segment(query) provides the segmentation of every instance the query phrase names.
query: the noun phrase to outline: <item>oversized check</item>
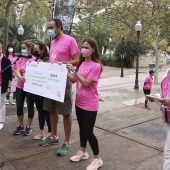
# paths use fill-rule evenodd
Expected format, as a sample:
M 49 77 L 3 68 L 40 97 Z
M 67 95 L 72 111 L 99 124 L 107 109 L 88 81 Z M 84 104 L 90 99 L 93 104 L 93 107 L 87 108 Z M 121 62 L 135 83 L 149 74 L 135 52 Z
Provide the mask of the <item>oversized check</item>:
M 67 69 L 65 64 L 60 65 L 56 63 L 50 63 L 40 62 L 38 63 L 34 61 L 30 62 L 27 62 L 26 66 L 26 70 L 25 75 L 26 81 L 24 84 L 24 91 L 25 91 L 38 95 L 55 100 L 60 102 L 64 102 L 65 92 L 67 77 Z

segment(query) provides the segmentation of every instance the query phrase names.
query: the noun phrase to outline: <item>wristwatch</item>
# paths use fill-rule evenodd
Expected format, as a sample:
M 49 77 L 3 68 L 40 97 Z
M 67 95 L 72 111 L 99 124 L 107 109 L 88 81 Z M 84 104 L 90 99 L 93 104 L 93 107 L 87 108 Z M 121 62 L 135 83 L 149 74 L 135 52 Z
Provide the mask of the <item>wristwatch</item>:
M 73 72 L 73 74 L 77 73 L 78 71 L 76 68 Z

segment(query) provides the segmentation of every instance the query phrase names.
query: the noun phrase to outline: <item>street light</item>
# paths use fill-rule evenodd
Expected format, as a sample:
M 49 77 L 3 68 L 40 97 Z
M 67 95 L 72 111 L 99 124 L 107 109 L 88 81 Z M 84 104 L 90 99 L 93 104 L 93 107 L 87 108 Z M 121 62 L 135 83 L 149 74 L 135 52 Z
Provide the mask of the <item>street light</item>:
M 22 37 L 24 33 L 24 30 L 21 24 L 18 29 L 18 32 L 20 44 L 20 53 L 21 51 L 21 45 Z
M 112 38 L 109 38 L 110 51 L 109 62 L 110 67 L 111 65 L 111 48 Z
M 135 24 L 135 29 L 137 33 L 137 49 L 136 64 L 136 73 L 135 84 L 134 89 L 137 90 L 139 89 L 138 80 L 138 76 L 139 62 L 139 41 L 140 33 L 142 30 L 142 25 L 139 20 L 138 22 L 137 20 L 136 26 Z
M 121 73 L 120 77 L 124 77 L 123 71 L 123 67 L 124 63 L 123 64 L 124 60 L 124 36 L 123 34 L 122 40 L 122 44 L 121 57 Z

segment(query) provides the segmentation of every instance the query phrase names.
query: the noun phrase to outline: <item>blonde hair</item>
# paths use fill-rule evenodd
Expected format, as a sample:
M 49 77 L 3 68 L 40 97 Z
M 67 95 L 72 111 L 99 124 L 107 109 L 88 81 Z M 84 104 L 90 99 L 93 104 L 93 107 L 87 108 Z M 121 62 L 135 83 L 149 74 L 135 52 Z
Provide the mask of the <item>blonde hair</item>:
M 0 45 L 1 49 L 3 46 L 1 42 Z
M 26 40 L 21 42 L 23 43 L 21 44 L 25 44 L 30 50 L 31 48 L 31 52 L 32 54 L 34 45 L 31 40 Z

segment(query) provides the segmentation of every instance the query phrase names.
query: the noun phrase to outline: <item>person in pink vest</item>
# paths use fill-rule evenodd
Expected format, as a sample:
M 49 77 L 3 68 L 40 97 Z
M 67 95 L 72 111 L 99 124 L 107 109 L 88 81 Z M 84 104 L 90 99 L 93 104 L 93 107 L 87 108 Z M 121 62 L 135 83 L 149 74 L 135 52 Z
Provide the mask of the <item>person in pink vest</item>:
M 149 106 L 148 105 L 148 97 L 146 95 L 150 95 L 151 91 L 151 90 L 153 83 L 154 70 L 150 70 L 149 72 L 149 76 L 147 76 L 145 82 L 144 81 L 143 91 L 145 95 L 145 107 L 146 109 L 151 110 Z
M 80 147 L 79 151 L 75 155 L 70 158 L 71 161 L 76 162 L 81 160 L 85 160 L 89 158 L 86 147 L 87 145 L 87 141 L 88 141 L 93 152 L 93 157 L 91 163 L 86 169 L 87 170 L 96 170 L 101 167 L 103 166 L 103 162 L 99 155 L 99 148 L 98 141 L 95 135 L 94 134 L 93 130 L 95 123 L 97 114 L 99 107 L 99 97 L 97 87 L 98 87 L 98 83 L 103 67 L 99 60 L 100 55 L 98 46 L 96 42 L 93 38 L 88 38 L 83 41 L 82 46 L 80 57 L 80 61 L 77 67 L 77 69 L 71 64 L 67 64 L 68 72 L 68 77 L 71 82 L 74 83 L 76 82 L 76 95 L 75 106 L 76 114 L 79 126 L 80 142 Z
M 165 121 L 167 133 L 167 137 L 164 148 L 164 159 L 163 170 L 169 170 L 170 168 L 170 68 L 168 68 L 166 73 L 163 78 L 161 83 L 160 94 L 160 99 L 161 97 L 160 101 L 163 105 L 165 109 L 165 119 L 166 119 Z M 170 44 L 169 44 L 167 49 L 166 62 L 168 64 L 170 64 Z
M 164 122 L 166 126 L 167 136 L 164 148 L 164 157 L 163 170 L 170 170 L 170 68 L 168 68 L 165 75 L 164 76 L 161 82 L 160 89 L 160 100 L 159 100 L 161 103 L 162 104 L 161 109 L 163 113 L 162 115 Z M 170 64 L 170 44 L 168 44 L 166 59 L 166 63 L 169 64 Z M 155 101 L 151 98 L 148 99 L 152 102 Z

